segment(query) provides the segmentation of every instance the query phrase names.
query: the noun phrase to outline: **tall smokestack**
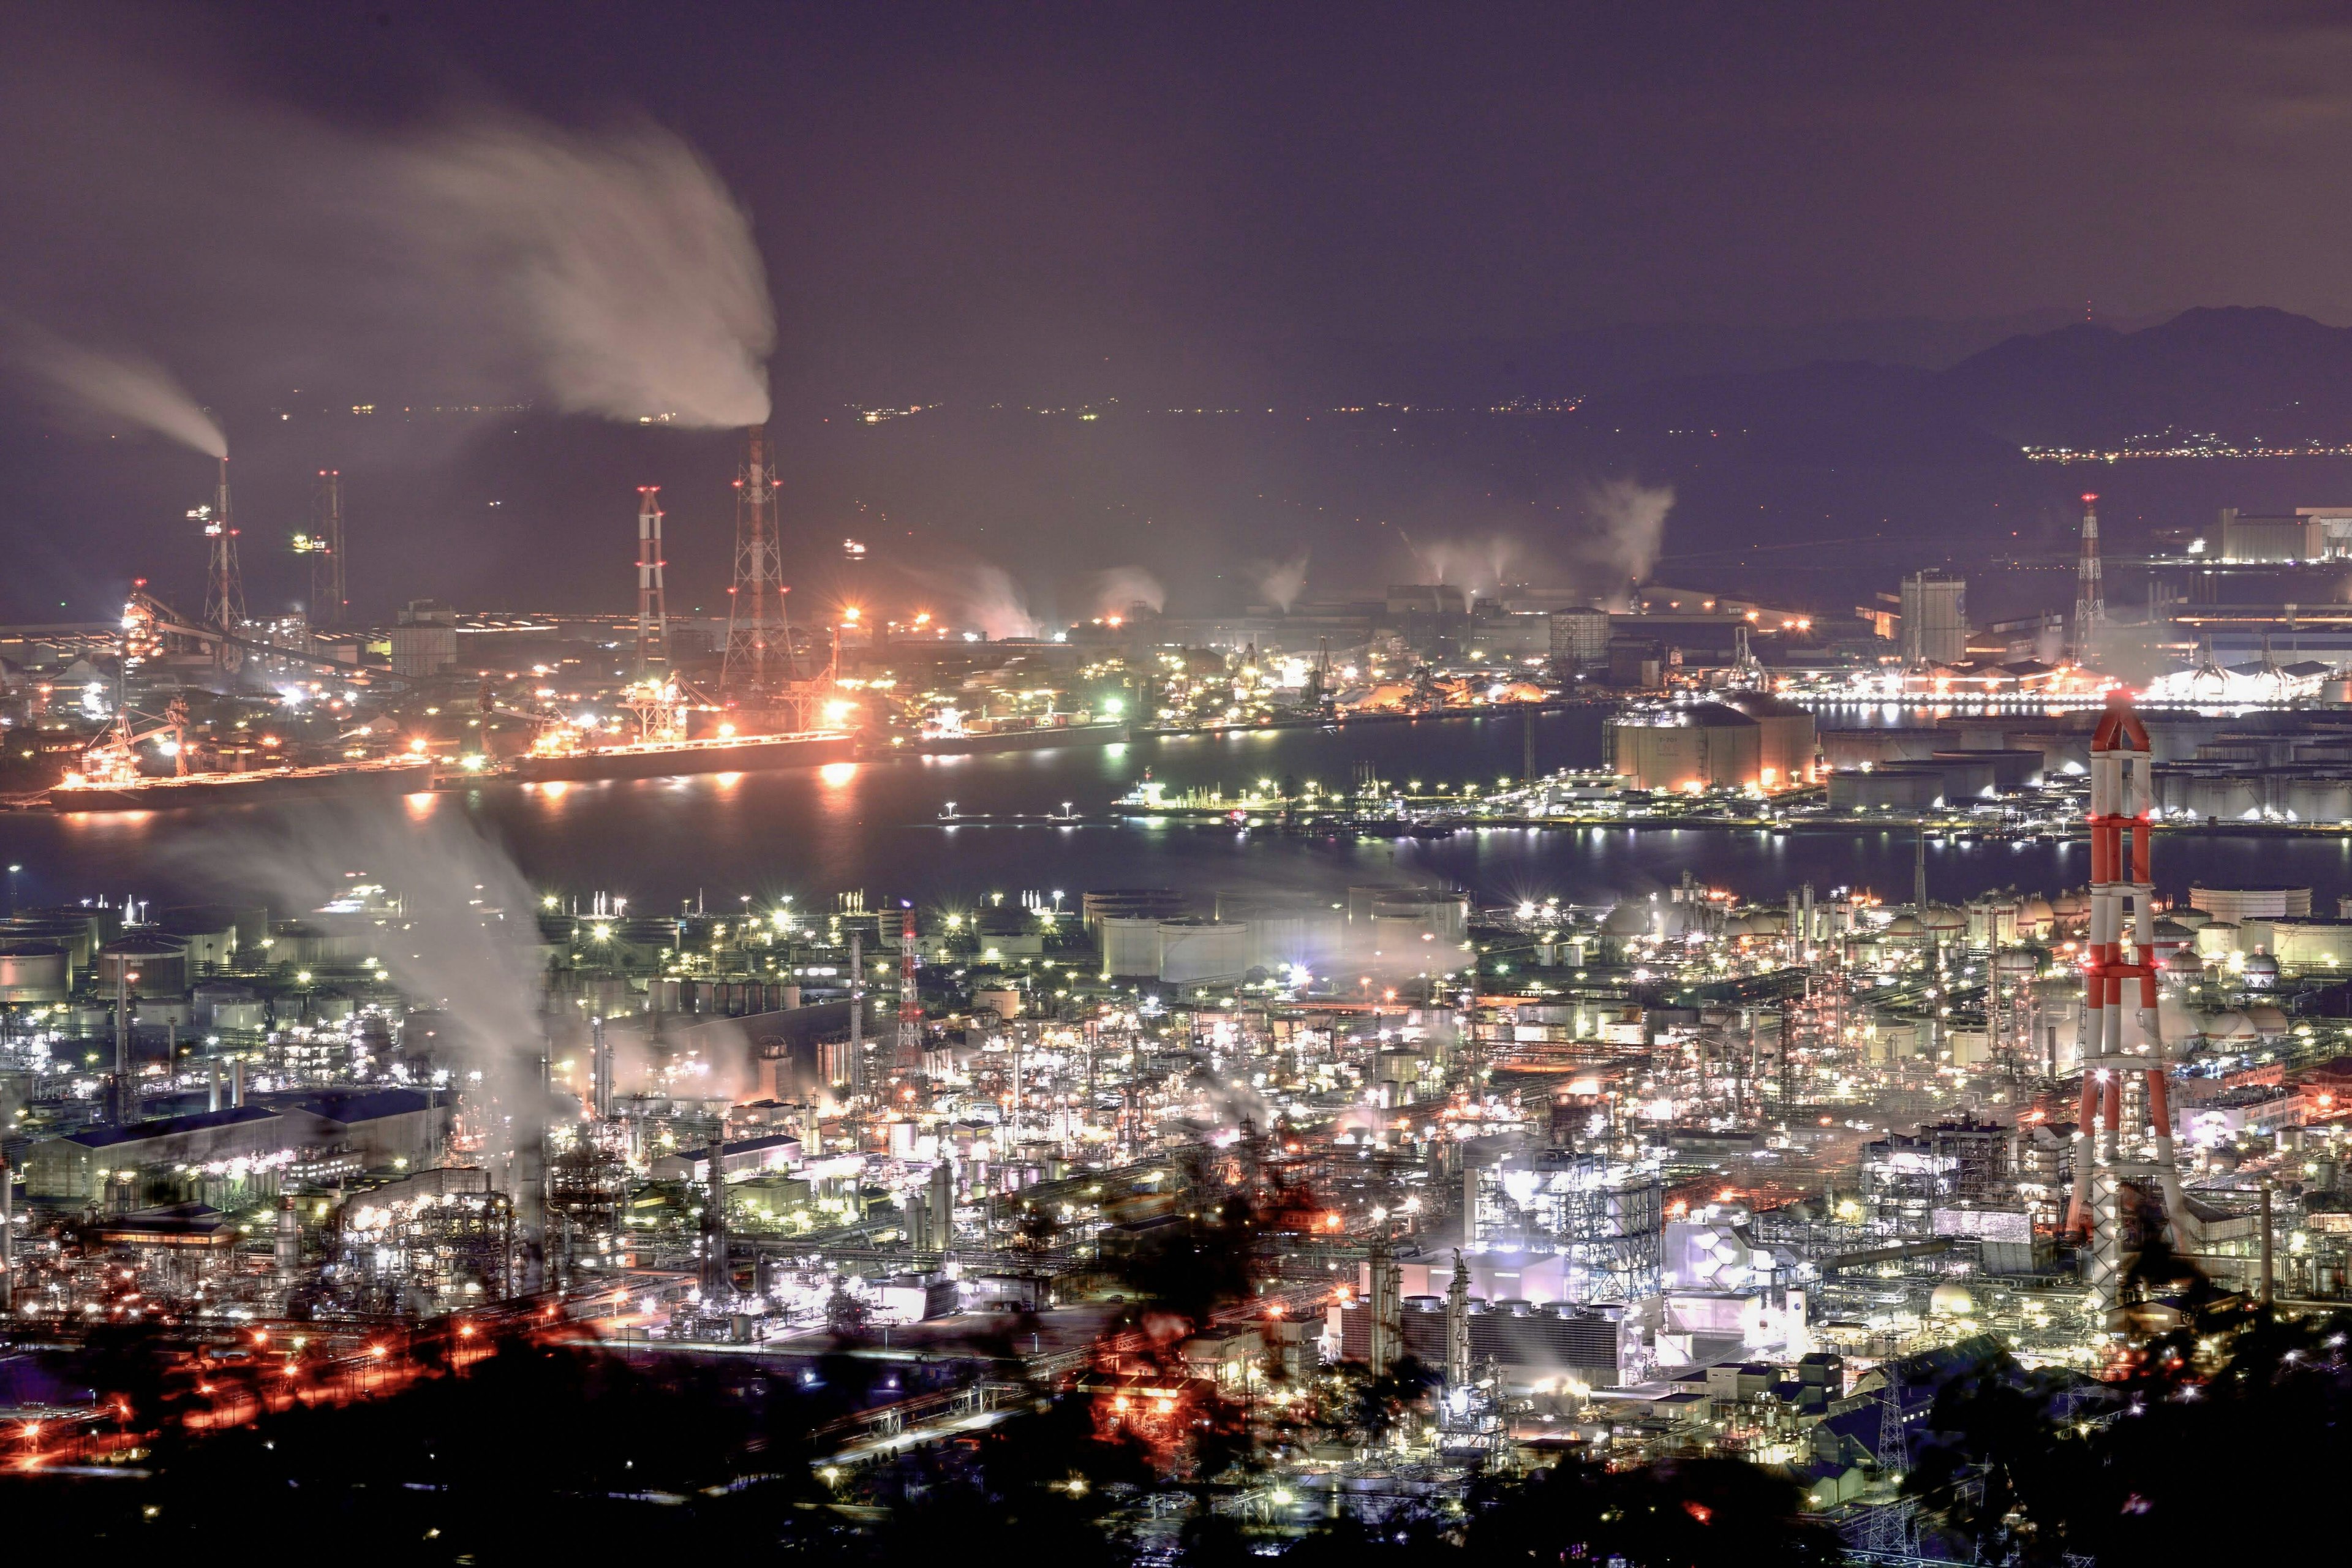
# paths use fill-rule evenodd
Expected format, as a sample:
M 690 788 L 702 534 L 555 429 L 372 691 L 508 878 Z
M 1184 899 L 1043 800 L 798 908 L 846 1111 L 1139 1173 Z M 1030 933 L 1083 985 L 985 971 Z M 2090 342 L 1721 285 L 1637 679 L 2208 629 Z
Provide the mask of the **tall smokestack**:
M 730 593 L 728 640 L 722 659 L 721 688 L 730 693 L 769 694 L 772 683 L 788 675 L 780 549 L 775 519 L 774 489 L 763 427 L 754 426 L 746 431 L 746 458 L 737 482 L 738 524 L 734 579 Z
M 544 1287 L 547 1254 L 547 1184 L 546 1121 L 549 1110 L 549 1047 L 543 1035 L 527 1101 L 517 1120 L 518 1142 L 513 1158 L 516 1226 L 522 1262 L 516 1283 L 519 1293 L 530 1295 Z
M 299 1268 L 299 1217 L 296 1208 L 296 1199 L 292 1194 L 280 1194 L 275 1240 L 275 1274 L 278 1284 L 290 1287 Z
M 612 1049 L 607 1038 L 604 1019 L 600 1015 L 591 1019 L 592 1041 L 590 1114 L 599 1121 L 609 1120 L 613 1113 L 613 1070 Z
M 215 503 L 204 529 L 209 543 L 209 555 L 205 624 L 232 636 L 240 631 L 247 618 L 236 542 L 238 531 L 232 521 L 227 457 L 220 458 Z M 226 664 L 233 652 L 225 643 L 218 646 L 218 658 Z
M 2074 654 L 2077 662 L 2088 662 L 2105 626 L 2106 610 L 2103 582 L 2095 492 L 2082 495 L 2084 512 L 2081 527 L 2078 590 L 2074 620 Z
M 644 682 L 656 668 L 667 671 L 670 666 L 667 620 L 662 535 L 663 513 L 658 503 L 658 486 L 639 487 L 641 501 L 638 518 L 638 605 L 635 679 Z
M 129 953 L 118 954 L 114 1016 L 114 1055 L 110 1097 L 112 1100 L 111 1120 L 117 1126 L 128 1124 L 136 1118 L 136 1104 L 130 1074 L 130 1047 L 128 990 L 130 982 Z
M 853 1106 L 861 1106 L 866 1089 L 862 1021 L 864 998 L 861 931 L 852 931 L 849 941 L 850 987 L 849 1080 Z
M 0 1319 L 14 1315 L 14 1276 L 15 1261 L 13 1223 L 13 1188 L 15 1182 L 13 1170 L 5 1158 L 0 1158 Z
M 707 1310 L 722 1310 L 731 1300 L 733 1289 L 728 1257 L 729 1247 L 724 1173 L 724 1134 L 713 1136 L 707 1152 L 709 1168 L 705 1218 L 706 1247 L 700 1279 L 704 1305 Z

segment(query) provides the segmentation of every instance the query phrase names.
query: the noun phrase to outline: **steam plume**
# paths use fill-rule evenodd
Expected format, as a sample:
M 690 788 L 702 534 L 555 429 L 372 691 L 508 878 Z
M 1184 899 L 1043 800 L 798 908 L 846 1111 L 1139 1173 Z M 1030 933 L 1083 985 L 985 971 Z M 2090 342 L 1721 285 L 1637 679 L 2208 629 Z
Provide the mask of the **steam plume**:
M 461 817 L 436 812 L 420 823 L 407 816 L 348 812 L 289 818 L 268 834 L 231 834 L 205 839 L 187 852 L 209 878 L 233 887 L 263 882 L 272 903 L 307 910 L 351 887 L 354 871 L 398 896 L 404 912 L 372 934 L 373 950 L 397 990 L 421 1006 L 446 1008 L 457 1021 L 460 1087 L 476 1103 L 497 1147 L 541 1114 L 535 1064 L 542 1039 L 534 897 L 509 857 Z
M 749 217 L 708 163 L 683 140 L 650 123 L 597 137 L 508 117 L 463 126 L 415 145 L 395 159 L 397 197 L 390 216 L 404 238 L 453 280 L 497 279 L 544 388 L 562 409 L 627 420 L 666 415 L 689 426 L 736 427 L 764 422 L 772 406 L 765 363 L 774 345 L 775 320 Z
M 26 332 L 20 335 L 20 353 L 59 390 L 90 411 L 130 420 L 216 459 L 227 456 L 226 438 L 218 425 L 163 367 L 142 357 L 100 353 L 41 332 Z
M 1167 593 L 1155 575 L 1138 566 L 1118 566 L 1096 574 L 1093 585 L 1097 615 L 1125 616 L 1137 604 L 1143 604 L 1156 614 L 1164 608 Z
M 1646 487 L 1634 479 L 1621 478 L 1595 484 L 1587 490 L 1584 508 L 1598 531 L 1587 541 L 1585 553 L 1591 561 L 1610 570 L 1612 589 L 1647 578 L 1659 554 L 1665 521 L 1675 499 L 1672 487 Z
M 1307 576 L 1309 557 L 1307 550 L 1302 548 L 1288 559 L 1265 566 L 1259 578 L 1258 586 L 1265 600 L 1286 615 L 1303 590 Z
M 979 564 L 958 572 L 951 582 L 940 580 L 938 586 L 959 601 L 970 624 L 992 640 L 1012 637 L 1034 637 L 1041 632 L 1041 624 L 1030 611 L 1026 599 L 1006 572 L 993 565 Z

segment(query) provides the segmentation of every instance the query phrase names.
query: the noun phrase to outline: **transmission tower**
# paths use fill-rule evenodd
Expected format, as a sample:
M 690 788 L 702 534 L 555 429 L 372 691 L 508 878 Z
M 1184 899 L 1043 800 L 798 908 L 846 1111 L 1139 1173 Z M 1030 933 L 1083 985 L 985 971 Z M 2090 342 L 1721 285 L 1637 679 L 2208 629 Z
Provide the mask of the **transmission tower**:
M 205 624 L 226 633 L 237 634 L 247 618 L 236 542 L 238 531 L 232 523 L 227 458 L 219 459 L 219 476 L 215 504 L 191 515 L 202 519 L 209 546 Z
M 721 672 L 721 688 L 730 692 L 763 696 L 791 676 L 788 621 L 784 612 L 774 488 L 763 427 L 754 426 L 747 431 L 746 458 L 737 482 L 738 530 L 728 637 Z
M 663 513 L 658 504 L 658 486 L 639 487 L 641 500 L 638 520 L 638 604 L 635 679 L 646 681 L 656 668 L 667 670 L 671 663 L 667 624 L 662 535 Z

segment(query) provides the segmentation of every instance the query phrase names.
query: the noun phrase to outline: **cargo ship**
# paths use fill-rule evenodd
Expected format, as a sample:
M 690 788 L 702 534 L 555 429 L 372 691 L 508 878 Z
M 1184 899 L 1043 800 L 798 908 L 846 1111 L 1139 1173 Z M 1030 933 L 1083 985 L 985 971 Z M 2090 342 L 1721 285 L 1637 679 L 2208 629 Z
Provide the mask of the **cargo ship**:
M 129 779 L 68 780 L 51 787 L 45 798 L 49 809 L 62 813 L 163 810 L 277 803 L 289 800 L 343 796 L 390 796 L 428 790 L 435 767 L 429 758 L 396 757 L 379 760 L 321 765 Z
M 508 776 L 528 782 L 644 778 L 709 773 L 777 770 L 854 760 L 856 749 L 856 735 L 846 731 L 806 731 L 785 734 L 635 742 L 568 752 L 531 752 L 517 757 L 509 766 Z
M 944 725 L 927 724 L 918 734 L 896 736 L 874 750 L 902 754 L 959 754 L 1121 743 L 1129 739 L 1129 725 L 1122 720 L 1095 721 L 1084 713 L 1034 718 L 981 719 Z

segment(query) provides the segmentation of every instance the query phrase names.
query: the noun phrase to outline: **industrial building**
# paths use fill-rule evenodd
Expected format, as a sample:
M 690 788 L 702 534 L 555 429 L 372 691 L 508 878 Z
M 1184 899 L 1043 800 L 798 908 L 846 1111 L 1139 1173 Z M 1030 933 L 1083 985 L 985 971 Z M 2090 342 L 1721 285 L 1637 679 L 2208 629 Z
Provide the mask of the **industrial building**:
M 1742 693 L 1716 700 L 1628 711 L 1609 721 L 1609 767 L 1640 789 L 1679 791 L 1722 789 L 1770 792 L 1811 785 L 1820 776 L 1815 720 L 1810 710 L 1763 695 Z

